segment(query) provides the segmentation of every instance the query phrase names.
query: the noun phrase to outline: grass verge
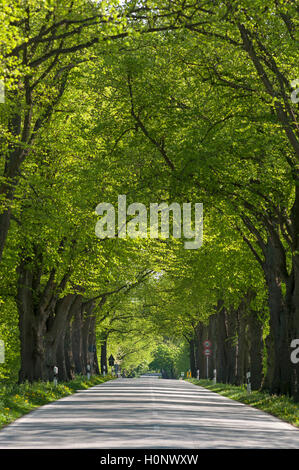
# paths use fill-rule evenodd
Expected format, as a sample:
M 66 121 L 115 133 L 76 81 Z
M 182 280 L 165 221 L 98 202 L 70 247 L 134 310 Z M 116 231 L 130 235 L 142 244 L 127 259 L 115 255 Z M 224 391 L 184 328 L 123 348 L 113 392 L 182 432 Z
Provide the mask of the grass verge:
M 196 385 L 199 385 L 212 391 L 229 398 L 243 403 L 264 411 L 285 421 L 299 428 L 299 403 L 294 402 L 293 398 L 283 395 L 271 395 L 265 392 L 257 391 L 252 391 L 249 395 L 247 392 L 246 386 L 234 386 L 234 385 L 218 383 L 214 384 L 209 380 L 186 379 L 190 382 Z
M 75 390 L 87 389 L 91 387 L 113 379 L 114 377 L 107 375 L 106 377 L 100 376 L 92 376 L 89 381 L 85 376 L 78 376 L 72 381 L 60 383 L 55 387 L 53 383 L 40 381 L 33 383 L 11 384 L 0 386 L 0 429 L 23 415 L 41 406 L 77 392 Z

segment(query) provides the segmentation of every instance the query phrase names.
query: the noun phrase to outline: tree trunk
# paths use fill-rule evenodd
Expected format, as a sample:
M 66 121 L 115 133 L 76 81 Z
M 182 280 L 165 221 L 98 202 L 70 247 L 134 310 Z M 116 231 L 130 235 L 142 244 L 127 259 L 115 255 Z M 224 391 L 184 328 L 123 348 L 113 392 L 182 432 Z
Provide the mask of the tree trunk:
M 59 344 L 63 340 L 66 326 L 68 318 L 72 304 L 76 301 L 77 294 L 67 294 L 66 296 L 60 299 L 56 302 L 55 309 L 55 313 L 54 317 L 50 319 L 51 321 L 47 322 L 47 330 L 44 336 L 45 348 L 45 358 L 44 365 L 45 373 L 48 378 L 48 380 L 52 380 L 54 375 L 53 370 L 55 365 L 57 367 L 57 352 Z M 64 356 L 64 348 L 65 347 L 61 346 L 60 354 Z M 64 365 L 62 362 L 62 366 L 64 370 Z
M 267 342 L 268 348 L 268 359 L 270 368 L 267 372 L 267 379 L 265 383 L 269 388 L 270 393 L 277 394 L 285 394 L 289 395 L 292 393 L 291 378 L 290 350 L 289 347 L 289 315 L 282 292 L 281 283 L 280 279 L 275 268 L 276 265 L 275 250 L 270 240 L 268 241 L 265 265 L 265 275 L 268 288 L 268 299 L 270 315 L 270 337 Z
M 215 313 L 214 315 L 209 316 L 208 333 L 208 339 L 210 339 L 212 345 L 211 347 L 212 351 L 212 355 L 209 359 L 210 369 L 210 376 L 213 377 L 214 375 L 214 369 L 216 369 L 216 362 L 217 346 L 216 333 L 216 329 L 217 321 Z M 216 373 L 217 375 L 217 370 Z
M 43 332 L 44 333 L 43 327 L 39 321 L 39 317 L 37 314 L 33 297 L 33 292 L 34 274 L 25 261 L 20 264 L 18 271 L 18 283 L 17 302 L 19 317 L 19 325 L 21 352 L 21 365 L 19 373 L 19 382 L 23 382 L 27 380 L 31 382 L 39 380 L 46 380 L 45 372 L 43 367 L 44 355 Z
M 293 234 L 293 246 L 292 265 L 293 269 L 292 274 L 291 285 L 287 287 L 288 299 L 288 303 L 291 314 L 289 329 L 289 346 L 292 340 L 299 339 L 299 175 L 297 170 L 296 177 L 295 200 L 291 211 L 291 215 Z M 295 401 L 299 403 L 299 363 L 295 364 L 290 361 L 291 375 L 291 383 L 292 395 Z
M 105 335 L 101 343 L 101 356 L 100 360 L 101 366 L 101 374 L 103 375 L 105 371 L 107 373 L 108 371 L 107 358 L 107 335 Z
M 248 362 L 246 359 L 247 348 L 246 345 L 246 325 L 247 321 L 246 316 L 246 302 L 242 301 L 238 307 L 237 316 L 237 333 L 238 337 L 237 350 L 237 361 L 236 378 L 235 385 L 243 385 L 246 381 L 246 375 Z
M 72 337 L 72 352 L 74 363 L 75 370 L 75 374 L 83 374 L 84 367 L 83 354 L 83 342 L 82 338 L 83 318 L 83 308 L 81 305 L 81 308 L 75 312 L 72 323 L 72 327 L 71 331 Z
M 248 318 L 249 323 L 250 355 L 251 386 L 252 390 L 258 390 L 261 388 L 263 376 L 263 328 L 261 323 L 258 317 L 258 313 L 251 310 L 250 314 Z
M 219 301 L 217 311 L 218 309 L 217 318 L 216 332 L 217 348 L 216 367 L 217 371 L 217 378 L 218 382 L 223 383 L 227 383 L 227 351 L 226 344 L 227 336 L 225 316 L 226 316 L 226 311 L 223 305 L 223 301 Z
M 25 149 L 25 145 L 18 146 L 14 148 L 14 144 L 11 144 L 6 158 L 4 170 L 2 177 L 2 182 L 0 185 L 0 199 L 5 201 L 5 210 L 0 215 L 0 261 L 1 261 L 3 254 L 10 225 L 11 215 L 11 204 L 14 198 L 15 189 L 19 179 L 21 165 L 24 157 Z M 15 99 L 16 103 L 16 110 L 9 120 L 9 130 L 15 138 L 16 142 L 21 134 L 22 119 L 21 112 L 21 104 L 19 101 L 18 103 L 17 90 L 11 92 Z
M 93 314 L 94 304 L 95 303 L 91 302 L 86 304 L 83 310 L 83 314 L 82 337 L 82 349 L 83 353 L 82 357 L 83 361 L 83 374 L 86 375 L 87 371 L 87 365 L 93 362 L 93 354 L 91 355 L 90 347 L 93 345 L 89 344 L 90 338 L 90 332 L 92 328 L 92 320 Z
M 95 329 L 96 327 L 96 315 L 93 311 L 93 313 L 91 316 L 90 322 L 89 337 L 89 345 L 93 347 L 92 353 L 90 353 L 90 358 L 91 374 L 94 374 L 99 375 L 99 368 L 97 354 L 96 333 Z
M 65 340 L 65 334 L 64 332 L 61 336 L 60 340 L 57 347 L 55 364 L 58 368 L 58 380 L 64 382 L 68 381 L 68 376 L 65 357 L 65 350 L 64 346 Z
M 73 380 L 75 377 L 75 366 L 73 358 L 72 345 L 72 334 L 71 332 L 72 326 L 70 322 L 66 329 L 65 340 L 65 345 L 64 343 L 65 349 L 65 358 L 67 374 L 67 380 Z
M 195 329 L 196 341 L 196 361 L 197 367 L 196 367 L 199 371 L 199 377 L 201 378 L 205 378 L 204 371 L 204 367 L 203 346 L 203 339 L 205 335 L 205 327 L 203 323 L 199 322 Z
M 26 380 L 31 382 L 39 380 L 52 380 L 54 375 L 53 367 L 57 365 L 57 359 L 56 355 L 60 341 L 64 334 L 70 308 L 76 297 L 76 294 L 71 294 L 59 299 L 58 290 L 54 282 L 54 272 L 51 273 L 45 286 L 41 289 L 40 280 L 42 271 L 40 258 L 37 253 L 34 258 L 23 260 L 18 267 L 18 282 L 17 301 L 19 317 L 20 336 L 21 346 L 21 366 L 19 376 L 20 383 Z M 63 356 L 64 358 L 63 345 L 60 349 L 61 373 L 64 374 Z M 62 287 L 67 277 L 65 277 L 60 286 Z
M 81 310 L 82 298 L 79 294 L 75 297 L 72 295 L 68 312 L 65 318 L 65 322 L 62 320 L 60 324 L 61 326 L 59 333 L 59 337 L 55 338 L 57 342 L 56 365 L 58 366 L 58 376 L 59 380 L 64 381 L 70 380 L 74 378 L 74 366 L 72 358 L 70 325 L 72 318 L 76 312 Z
M 289 327 L 289 347 L 293 339 L 299 339 L 299 255 L 294 255 L 293 267 L 294 271 L 294 281 L 292 295 L 290 303 L 290 307 L 291 315 Z M 296 402 L 299 402 L 299 361 L 297 364 L 292 362 L 290 357 L 291 381 L 291 392 L 293 397 Z M 292 349 L 290 347 L 289 353 L 291 357 Z M 297 249 L 299 252 L 299 244 Z
M 237 310 L 232 307 L 228 313 L 227 311 L 227 331 L 228 337 L 226 343 L 227 347 L 227 379 L 228 383 L 233 384 L 237 384 Z

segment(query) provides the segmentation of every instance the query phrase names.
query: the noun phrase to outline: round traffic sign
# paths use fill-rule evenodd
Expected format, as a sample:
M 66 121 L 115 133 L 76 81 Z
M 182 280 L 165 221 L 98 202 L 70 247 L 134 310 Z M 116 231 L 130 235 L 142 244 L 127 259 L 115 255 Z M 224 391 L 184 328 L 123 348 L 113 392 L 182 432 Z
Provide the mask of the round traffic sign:
M 211 349 L 205 349 L 204 351 L 204 355 L 207 356 L 211 356 L 212 352 Z
M 210 348 L 212 344 L 210 340 L 207 340 L 203 342 L 203 344 L 204 348 L 208 349 Z

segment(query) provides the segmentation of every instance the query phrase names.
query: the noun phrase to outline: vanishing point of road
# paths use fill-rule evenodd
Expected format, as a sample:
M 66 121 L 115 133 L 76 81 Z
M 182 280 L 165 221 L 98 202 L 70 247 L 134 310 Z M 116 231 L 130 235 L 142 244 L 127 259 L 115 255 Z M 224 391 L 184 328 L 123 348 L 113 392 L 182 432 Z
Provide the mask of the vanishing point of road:
M 135 379 L 117 379 L 74 394 L 39 408 L 20 418 L 0 431 L 0 449 L 7 449 L 139 449 L 287 449 L 299 449 L 299 429 L 261 411 L 224 397 L 188 382 L 177 380 L 166 380 L 147 377 Z

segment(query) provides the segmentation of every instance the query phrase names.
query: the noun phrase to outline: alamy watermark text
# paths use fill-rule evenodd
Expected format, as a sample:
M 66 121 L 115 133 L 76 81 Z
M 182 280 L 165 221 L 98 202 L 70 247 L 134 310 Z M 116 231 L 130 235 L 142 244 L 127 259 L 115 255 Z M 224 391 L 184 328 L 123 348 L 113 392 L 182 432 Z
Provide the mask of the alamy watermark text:
M 147 238 L 169 238 L 171 234 L 170 229 L 170 213 L 172 222 L 172 234 L 173 238 L 184 238 L 190 240 L 184 242 L 185 249 L 197 249 L 201 247 L 203 242 L 203 203 L 194 203 L 194 224 L 192 221 L 192 203 L 186 203 L 180 204 L 175 202 L 169 205 L 164 202 L 159 204 L 155 203 L 150 203 L 149 216 L 146 206 L 141 203 L 132 203 L 127 208 L 126 195 L 118 195 L 117 225 L 116 229 L 116 216 L 114 206 L 110 203 L 100 203 L 96 208 L 96 213 L 102 218 L 96 223 L 95 232 L 98 238 Z M 127 216 L 132 217 L 127 222 Z

